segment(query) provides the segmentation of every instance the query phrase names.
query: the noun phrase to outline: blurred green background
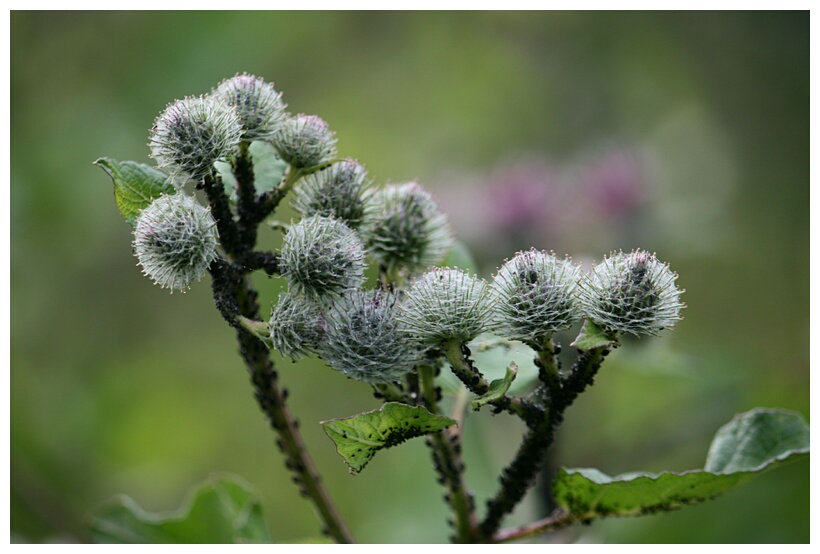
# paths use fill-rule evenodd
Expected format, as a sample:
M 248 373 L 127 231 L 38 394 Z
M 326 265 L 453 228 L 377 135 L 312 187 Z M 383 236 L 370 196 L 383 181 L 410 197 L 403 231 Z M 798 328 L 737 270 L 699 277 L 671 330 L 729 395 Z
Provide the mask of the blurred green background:
M 11 12 L 11 528 L 13 541 L 86 541 L 88 513 L 117 492 L 129 494 L 148 510 L 176 509 L 187 488 L 216 469 L 238 473 L 259 488 L 274 539 L 284 543 L 319 534 L 311 508 L 296 492 L 255 401 L 230 331 L 213 308 L 207 281 L 185 294 L 170 295 L 142 277 L 131 253 L 129 228 L 115 209 L 110 179 L 91 163 L 100 156 L 148 162 L 147 133 L 156 115 L 174 98 L 207 92 L 222 79 L 246 70 L 275 83 L 293 112 L 319 114 L 338 132 L 340 154 L 361 159 L 378 183 L 417 179 L 431 189 L 488 277 L 513 252 L 533 246 L 589 262 L 614 249 L 646 248 L 671 264 L 685 290 L 685 321 L 659 338 L 630 341 L 609 358 L 593 388 L 570 411 L 550 460 L 558 465 L 598 467 L 607 473 L 701 468 L 713 433 L 736 413 L 757 406 L 790 408 L 809 417 L 809 13 L 539 13 Z M 445 508 L 421 439 L 379 454 L 361 475 L 351 476 L 316 422 L 377 407 L 367 387 L 339 376 L 318 362 L 279 365 L 317 464 L 358 539 L 369 543 L 446 541 Z M 597 542 L 809 542 L 809 463 L 804 461 L 770 473 L 721 498 L 671 514 L 601 522 L 545 540 Z M 482 507 L 519 437 L 516 422 L 482 413 L 468 421 L 465 448 L 468 481 Z M 542 500 L 534 493 L 506 523 L 522 523 L 538 516 Z M 279 282 L 260 278 L 264 301 L 275 300 Z

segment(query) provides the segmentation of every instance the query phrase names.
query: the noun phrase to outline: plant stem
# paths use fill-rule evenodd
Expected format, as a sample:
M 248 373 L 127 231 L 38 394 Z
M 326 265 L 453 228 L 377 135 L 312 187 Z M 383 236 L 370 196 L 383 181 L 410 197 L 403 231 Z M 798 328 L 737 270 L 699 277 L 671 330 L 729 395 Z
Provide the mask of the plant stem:
M 249 149 L 250 143 L 244 141 L 239 144 L 238 153 L 232 161 L 232 171 L 236 179 L 237 199 L 237 211 L 239 216 L 238 229 L 242 243 L 252 245 L 256 243 L 258 224 L 266 215 L 260 215 L 260 207 L 256 200 L 256 195 L 254 183 L 255 179 L 253 164 Z
M 539 535 L 548 532 L 555 531 L 581 521 L 577 516 L 565 513 L 559 513 L 559 514 L 548 517 L 514 529 L 501 530 L 494 534 L 492 538 L 492 543 L 502 543 L 520 539 Z
M 604 358 L 609 354 L 611 346 L 594 348 L 589 350 L 579 351 L 576 359 L 568 375 L 562 381 L 562 403 L 565 409 L 571 405 L 577 397 L 580 394 L 589 386 L 593 384 L 594 378 L 602 363 Z
M 268 348 L 272 347 L 269 328 L 267 323 L 260 321 L 256 321 L 240 315 L 237 319 L 238 324 L 247 331 L 254 335 L 256 338 L 265 343 Z
M 564 412 L 587 386 L 591 384 L 608 350 L 602 347 L 579 352 L 569 374 L 565 379 L 556 381 L 551 377 L 552 373 L 548 368 L 554 365 L 557 375 L 557 366 L 554 360 L 554 349 L 538 351 L 538 364 L 546 379 L 542 393 L 546 404 L 539 417 L 531 417 L 525 420 L 528 426 L 528 430 L 520 447 L 512 461 L 502 472 L 500 489 L 487 503 L 487 513 L 480 525 L 483 539 L 489 540 L 498 529 L 504 516 L 512 511 L 533 484 L 542 465 L 546 449 L 552 444 L 556 430 L 563 420 Z
M 325 525 L 324 531 L 339 543 L 354 543 L 353 538 L 330 498 L 308 453 L 298 428 L 298 423 L 291 415 L 286 405 L 287 391 L 278 384 L 277 375 L 267 347 L 258 337 L 240 324 L 240 317 L 256 321 L 259 317 L 256 291 L 252 288 L 248 276 L 242 273 L 235 264 L 225 262 L 221 264 L 212 264 L 213 285 L 215 301 L 223 316 L 230 313 L 230 308 L 237 309 L 229 323 L 236 328 L 240 354 L 249 372 L 258 404 L 267 417 L 271 426 L 278 435 L 277 445 L 286 457 L 286 465 L 294 474 L 294 479 L 303 494 L 311 500 L 320 519 Z
M 224 191 L 222 180 L 217 175 L 207 175 L 199 185 L 204 191 L 211 208 L 211 212 L 216 221 L 220 244 L 227 254 L 232 257 L 240 255 L 246 247 L 241 236 L 227 197 Z
M 488 539 L 493 535 L 498 528 L 504 516 L 512 511 L 517 504 L 522 500 L 527 491 L 533 484 L 542 464 L 544 452 L 553 440 L 554 420 L 550 416 L 553 410 L 549 410 L 538 424 L 530 427 L 512 462 L 503 470 L 500 478 L 501 486 L 498 492 L 487 503 L 487 513 L 480 525 L 482 536 Z
M 483 395 L 489 390 L 490 384 L 475 367 L 469 357 L 469 349 L 457 340 L 450 340 L 445 345 L 445 355 L 455 376 L 473 393 L 479 396 Z M 502 398 L 489 402 L 499 411 L 507 411 L 524 419 L 531 410 L 521 399 L 505 394 Z
M 259 214 L 257 223 L 269 215 L 293 187 L 305 174 L 302 170 L 290 167 L 287 172 L 285 179 L 274 188 L 260 195 L 258 199 L 259 210 Z
M 382 399 L 386 402 L 405 402 L 405 395 L 402 389 L 394 383 L 382 383 L 374 385 L 374 395 L 378 398 Z
M 454 542 L 465 543 L 473 543 L 478 539 L 477 524 L 472 496 L 466 488 L 463 478 L 464 474 L 464 467 L 460 454 L 460 434 L 449 434 L 446 430 L 441 430 L 429 437 L 429 444 L 431 448 L 435 467 L 439 475 L 439 482 L 447 488 L 446 498 L 455 516 L 455 533 Z M 418 366 L 421 394 L 429 411 L 435 414 L 441 413 L 438 407 L 438 393 L 435 386 L 435 368 L 427 365 Z
M 460 430 L 463 429 L 463 425 L 466 415 L 467 408 L 470 404 L 469 393 L 466 389 L 460 388 L 456 394 L 452 405 L 450 417 L 456 420 Z
M 460 341 L 456 339 L 451 339 L 445 345 L 445 355 L 451 366 L 452 371 L 467 388 L 475 394 L 480 396 L 486 393 L 489 389 L 489 384 L 472 364 L 464 352 L 464 347 Z
M 280 273 L 279 255 L 269 252 L 249 252 L 236 261 L 247 270 L 251 271 L 260 269 L 264 271 L 269 277 Z
M 536 349 L 539 369 L 539 379 L 545 386 L 547 395 L 551 395 L 555 391 L 560 390 L 561 385 L 560 381 L 559 366 L 557 361 L 555 345 L 551 335 L 547 335 L 543 340 L 539 348 Z
M 258 215 L 255 219 L 256 224 L 260 222 L 272 212 L 286 195 L 301 178 L 322 170 L 331 166 L 341 160 L 334 159 L 309 168 L 296 168 L 290 166 L 284 180 L 276 187 L 258 196 L 257 201 L 259 208 Z
M 247 233 L 246 228 L 259 224 L 253 222 L 254 214 L 258 214 L 248 202 L 253 190 L 253 176 L 252 167 L 243 168 L 241 160 L 234 168 L 240 198 L 246 197 L 244 207 L 240 206 L 239 221 L 235 219 L 220 179 L 208 177 L 203 181 L 203 187 L 216 219 L 223 249 L 233 261 L 219 259 L 211 264 L 212 286 L 216 307 L 227 322 L 235 328 L 240 354 L 250 375 L 257 402 L 278 436 L 277 444 L 286 459 L 286 467 L 293 472 L 295 481 L 303 495 L 310 499 L 324 527 L 323 531 L 339 543 L 353 543 L 354 539 L 333 503 L 307 450 L 298 428 L 298 423 L 286 407 L 287 391 L 278 384 L 278 377 L 268 347 L 253 331 L 259 332 L 259 308 L 256 291 L 252 286 L 248 274 L 250 270 L 243 262 L 274 272 L 278 271 L 278 257 L 264 253 L 252 254 L 257 236 L 255 231 Z M 246 148 L 244 152 L 245 163 L 251 164 Z

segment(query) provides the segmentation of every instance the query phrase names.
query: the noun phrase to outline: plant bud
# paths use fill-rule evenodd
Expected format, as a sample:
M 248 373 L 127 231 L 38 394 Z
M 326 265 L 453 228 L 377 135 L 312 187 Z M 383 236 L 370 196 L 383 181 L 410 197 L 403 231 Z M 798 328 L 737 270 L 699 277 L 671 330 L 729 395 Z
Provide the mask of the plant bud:
M 242 139 L 249 142 L 255 140 L 271 141 L 286 117 L 285 106 L 281 99 L 281 94 L 275 90 L 272 83 L 267 83 L 262 79 L 246 73 L 223 81 L 218 86 L 214 95 L 222 99 L 229 105 L 235 108 L 243 129 Z
M 366 168 L 354 160 L 346 160 L 335 164 L 328 168 L 303 178 L 295 189 L 293 206 L 295 210 L 304 216 L 308 216 L 316 214 L 339 219 L 353 229 L 357 229 L 364 218 L 371 192 L 368 186 Z
M 559 260 L 553 254 L 534 250 L 520 252 L 504 264 L 497 273 L 491 287 L 496 299 L 494 321 L 497 333 L 507 338 L 529 342 L 539 342 L 542 338 L 560 330 L 568 328 L 582 316 L 576 298 L 577 281 L 580 275 L 579 269 L 568 260 Z
M 453 241 L 450 229 L 446 218 L 440 211 L 429 193 L 415 182 L 405 184 L 388 186 L 376 193 L 373 209 L 362 228 L 369 253 L 390 272 L 405 272 L 410 275 L 415 275 L 442 261 Z
M 619 333 L 646 334 L 655 335 L 661 330 L 673 327 L 681 318 L 680 311 L 684 306 L 679 299 L 682 292 L 675 284 L 677 275 L 670 270 L 667 264 L 661 263 L 654 255 L 637 249 L 629 254 L 614 253 L 592 268 L 591 273 L 581 280 L 581 302 L 586 316 L 605 330 Z
M 488 326 L 493 306 L 489 293 L 489 288 L 485 282 L 458 269 L 444 268 L 433 268 L 425 273 L 414 282 L 406 292 L 407 296 L 402 306 L 401 319 L 408 334 L 420 342 L 426 344 L 442 344 L 454 339 L 463 342 L 470 341 Z
M 216 223 L 209 210 L 200 205 L 194 198 L 183 193 L 160 197 L 142 211 L 136 221 L 133 248 L 144 273 L 163 288 L 180 291 L 188 289 L 193 281 L 199 281 L 217 255 L 218 237 Z
M 364 280 L 364 248 L 353 230 L 337 219 L 315 215 L 304 219 L 291 226 L 285 237 L 281 251 L 281 272 L 292 288 L 305 294 L 310 300 L 326 302 L 340 296 L 348 290 L 360 286 Z
M 223 161 L 231 155 L 242 138 L 242 128 L 237 111 L 219 99 L 208 96 L 202 97 L 188 97 L 170 104 L 157 118 L 151 131 L 149 144 L 152 156 L 157 160 L 158 168 L 168 173 L 172 182 L 182 185 L 189 181 L 198 182 L 213 171 L 214 162 Z
M 310 301 L 303 295 L 288 292 L 280 295 L 277 304 L 272 310 L 269 322 L 269 329 L 273 348 L 280 352 L 281 356 L 287 356 L 294 360 L 314 352 L 318 347 L 322 336 L 321 329 L 323 322 L 318 306 Z
M 281 125 L 272 142 L 281 158 L 291 166 L 299 169 L 310 168 L 331 160 L 336 156 L 336 139 L 334 134 L 329 128 L 326 122 L 317 116 L 300 115 L 288 118 Z
M 399 328 L 400 323 L 396 317 L 398 310 L 395 295 L 376 290 L 372 291 L 351 291 L 334 304 L 327 314 L 326 336 L 320 351 L 321 355 L 332 368 L 353 379 L 370 383 L 386 383 L 398 380 L 411 370 L 420 358 L 421 352 Z

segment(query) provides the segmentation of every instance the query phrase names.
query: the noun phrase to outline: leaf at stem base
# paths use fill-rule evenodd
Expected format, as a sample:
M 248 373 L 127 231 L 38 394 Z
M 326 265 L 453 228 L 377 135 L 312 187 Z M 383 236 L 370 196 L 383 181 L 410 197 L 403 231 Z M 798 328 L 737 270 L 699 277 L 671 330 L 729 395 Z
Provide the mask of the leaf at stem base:
M 94 542 L 110 544 L 161 544 L 208 543 L 212 544 L 241 543 L 267 543 L 271 542 L 262 511 L 261 502 L 258 495 L 249 484 L 239 477 L 226 474 L 214 474 L 208 479 L 189 490 L 186 499 L 177 511 L 162 513 L 150 513 L 145 511 L 130 497 L 123 495 L 113 498 L 96 513 L 92 521 L 92 535 Z

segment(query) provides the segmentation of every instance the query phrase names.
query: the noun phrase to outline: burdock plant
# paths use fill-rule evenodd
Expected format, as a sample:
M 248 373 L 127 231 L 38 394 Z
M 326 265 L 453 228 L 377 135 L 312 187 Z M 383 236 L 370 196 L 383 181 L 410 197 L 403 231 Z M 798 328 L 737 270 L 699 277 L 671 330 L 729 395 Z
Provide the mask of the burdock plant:
M 354 160 L 345 160 L 334 164 L 327 168 L 307 176 L 301 180 L 294 190 L 293 208 L 303 216 L 318 215 L 339 219 L 353 229 L 358 229 L 364 220 L 371 205 L 372 192 L 365 167 Z
M 429 193 L 415 182 L 387 186 L 376 193 L 373 201 L 374 205 L 363 225 L 369 253 L 380 265 L 383 273 L 390 282 L 403 283 L 405 279 L 419 274 L 431 266 L 441 262 L 452 244 L 452 237 L 447 220 Z
M 208 209 L 200 205 L 193 197 L 183 193 L 160 196 L 139 214 L 134 231 L 134 252 L 145 274 L 161 287 L 179 291 L 187 290 L 194 281 L 199 281 L 206 273 L 211 263 L 216 259 L 218 240 L 215 221 Z
M 559 259 L 554 254 L 533 250 L 520 252 L 501 266 L 492 283 L 493 294 L 496 298 L 494 323 L 498 334 L 511 339 L 538 345 L 555 332 L 567 329 L 580 319 L 581 311 L 577 293 L 578 284 L 581 274 L 579 268 L 566 259 Z
M 337 301 L 327 313 L 326 335 L 318 350 L 330 367 L 353 379 L 373 384 L 397 382 L 412 371 L 421 358 L 422 350 L 414 345 L 405 334 L 397 317 L 398 308 L 395 294 L 376 289 L 368 291 L 352 291 Z
M 151 131 L 149 146 L 159 169 L 167 173 L 170 180 L 178 184 L 184 184 L 190 181 L 198 182 L 213 171 L 214 162 L 225 160 L 232 154 L 233 148 L 239 144 L 243 131 L 239 115 L 235 109 L 218 96 L 202 96 L 200 97 L 188 97 L 171 103 L 157 118 Z
M 531 489 L 568 408 L 593 383 L 605 359 L 626 334 L 647 337 L 672 328 L 681 320 L 682 300 L 675 272 L 644 250 L 611 254 L 585 273 L 567 258 L 534 249 L 517 253 L 502 265 L 489 284 L 471 270 L 441 266 L 454 241 L 447 219 L 428 191 L 415 182 L 375 188 L 359 161 L 337 159 L 335 133 L 317 116 L 289 115 L 274 85 L 246 73 L 221 82 L 211 93 L 172 102 L 156 119 L 148 141 L 157 167 L 102 158 L 97 162 L 113 179 L 117 206 L 134 230 L 133 250 L 145 274 L 162 287 L 181 292 L 209 273 L 215 307 L 235 333 L 259 406 L 269 421 L 294 482 L 315 509 L 322 530 L 335 542 L 355 542 L 313 462 L 271 357 L 271 351 L 294 360 L 317 355 L 332 369 L 371 388 L 380 405 L 354 416 L 320 422 L 353 474 L 361 471 L 379 450 L 425 435 L 436 479 L 443 487 L 455 542 L 507 542 L 606 517 L 658 512 L 709 499 L 774 466 L 808 454 L 808 427 L 799 415 L 776 410 L 754 410 L 738 416 L 717 433 L 703 469 L 681 473 L 608 475 L 593 469 L 558 469 L 549 487 L 557 510 L 523 526 L 504 528 L 502 524 Z M 93 530 L 97 541 L 270 542 L 254 493 L 233 480 L 208 485 L 194 497 L 188 513 L 148 516 L 130 501 L 113 502 L 96 515 Z M 520 419 L 526 429 L 498 478 L 498 489 L 473 491 L 468 485 L 461 445 L 465 426 L 478 423 L 468 415 L 470 407 Z M 504 376 L 490 381 L 471 354 L 474 347 L 503 349 L 516 342 L 531 348 L 535 366 L 528 372 L 511 361 L 500 368 Z M 285 289 L 264 314 L 250 277 L 254 271 L 281 278 Z M 557 336 L 579 326 L 572 363 L 562 369 Z M 300 218 L 288 225 L 269 222 L 288 195 Z M 284 233 L 280 251 L 259 250 L 257 243 L 260 233 Z M 186 185 L 201 191 L 208 206 L 202 206 Z M 442 387 L 448 370 L 459 379 Z M 379 277 L 366 278 L 368 262 Z M 408 504 L 408 519 L 418 509 Z
M 364 280 L 364 249 L 356 234 L 340 220 L 315 215 L 303 219 L 291 226 L 285 236 L 280 256 L 280 271 L 292 288 L 303 293 L 314 301 L 333 300 L 349 290 L 357 288 Z
M 637 249 L 627 255 L 622 252 L 614 253 L 592 268 L 591 272 L 581 281 L 580 300 L 588 317 L 602 328 L 614 333 L 646 334 L 655 335 L 662 330 L 671 328 L 681 319 L 680 312 L 684 306 L 680 300 L 681 292 L 675 284 L 677 275 L 669 269 L 668 265 L 658 261 L 655 255 Z

